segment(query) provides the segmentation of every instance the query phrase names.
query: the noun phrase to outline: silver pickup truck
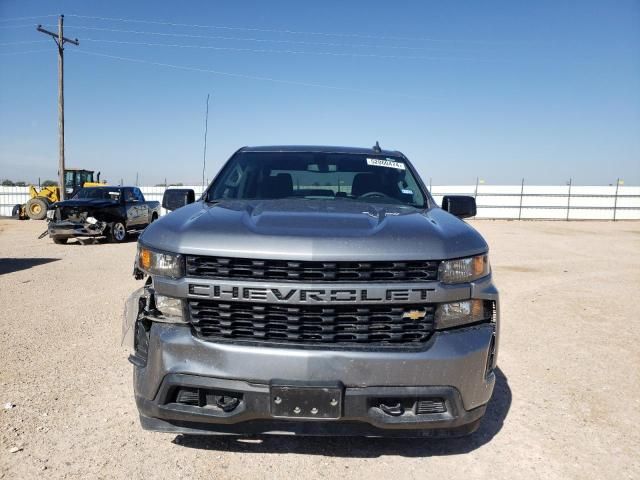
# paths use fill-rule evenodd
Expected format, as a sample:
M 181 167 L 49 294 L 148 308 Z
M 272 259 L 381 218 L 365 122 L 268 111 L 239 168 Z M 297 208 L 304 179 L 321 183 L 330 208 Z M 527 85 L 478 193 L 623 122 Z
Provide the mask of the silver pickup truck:
M 190 203 L 188 190 L 167 190 L 163 206 L 176 210 L 150 225 L 139 238 L 134 274 L 146 282 L 126 302 L 123 334 L 131 349 L 130 361 L 134 366 L 134 391 L 143 429 L 188 434 L 224 433 L 229 434 L 281 433 L 310 435 L 409 436 L 461 436 L 476 430 L 493 392 L 498 344 L 499 304 L 489 265 L 488 246 L 477 231 L 460 219 L 476 215 L 473 197 L 447 196 L 439 208 L 407 158 L 401 152 L 381 150 L 377 145 L 373 149 L 336 147 L 288 146 L 241 148 L 230 158 L 199 200 Z

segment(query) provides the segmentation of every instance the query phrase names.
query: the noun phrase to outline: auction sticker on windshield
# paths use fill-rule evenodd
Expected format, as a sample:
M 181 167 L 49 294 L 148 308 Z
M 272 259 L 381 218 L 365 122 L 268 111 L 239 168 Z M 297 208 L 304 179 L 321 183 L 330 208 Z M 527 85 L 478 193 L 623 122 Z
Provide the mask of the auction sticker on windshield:
M 393 168 L 401 170 L 405 170 L 405 163 L 397 162 L 391 159 L 383 159 L 367 158 L 367 164 L 373 166 L 377 166 L 389 168 Z

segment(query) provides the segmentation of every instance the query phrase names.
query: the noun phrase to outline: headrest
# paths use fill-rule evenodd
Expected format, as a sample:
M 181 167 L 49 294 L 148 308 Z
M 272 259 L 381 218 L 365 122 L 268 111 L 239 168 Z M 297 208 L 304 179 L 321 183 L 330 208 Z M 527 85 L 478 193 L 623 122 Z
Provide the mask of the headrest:
M 366 193 L 373 192 L 384 192 L 385 187 L 380 176 L 372 173 L 359 173 L 354 176 L 351 192 L 352 196 L 358 197 Z
M 260 197 L 268 199 L 281 198 L 292 196 L 293 192 L 293 184 L 291 175 L 287 173 L 280 173 L 275 176 L 269 176 L 264 179 L 260 186 Z

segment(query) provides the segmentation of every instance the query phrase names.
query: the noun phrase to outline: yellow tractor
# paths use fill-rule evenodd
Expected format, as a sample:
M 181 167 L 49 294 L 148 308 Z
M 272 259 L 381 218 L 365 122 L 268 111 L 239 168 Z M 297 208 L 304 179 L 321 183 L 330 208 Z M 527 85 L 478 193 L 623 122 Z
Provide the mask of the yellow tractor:
M 60 192 L 58 186 L 49 186 L 43 187 L 38 190 L 35 186 L 29 185 L 29 194 L 30 198 L 26 204 L 19 205 L 15 205 L 13 209 L 13 216 L 21 220 L 30 219 L 37 220 L 41 220 L 45 218 L 48 207 L 52 204 L 60 200 Z M 87 187 L 106 185 L 106 181 L 100 181 L 100 172 L 98 172 L 94 182 L 94 171 L 74 168 L 70 168 L 64 170 L 65 198 L 72 198 L 80 188 Z

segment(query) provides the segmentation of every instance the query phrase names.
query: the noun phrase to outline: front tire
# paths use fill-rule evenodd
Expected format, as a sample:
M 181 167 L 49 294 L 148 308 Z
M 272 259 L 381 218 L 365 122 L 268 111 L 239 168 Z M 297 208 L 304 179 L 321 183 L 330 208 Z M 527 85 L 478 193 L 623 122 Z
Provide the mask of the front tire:
M 68 238 L 54 238 L 56 237 L 52 238 L 52 239 L 55 244 L 62 245 L 67 244 Z
M 121 222 L 113 222 L 109 227 L 108 240 L 112 243 L 121 243 L 125 241 L 127 237 L 127 233 L 126 226 Z

